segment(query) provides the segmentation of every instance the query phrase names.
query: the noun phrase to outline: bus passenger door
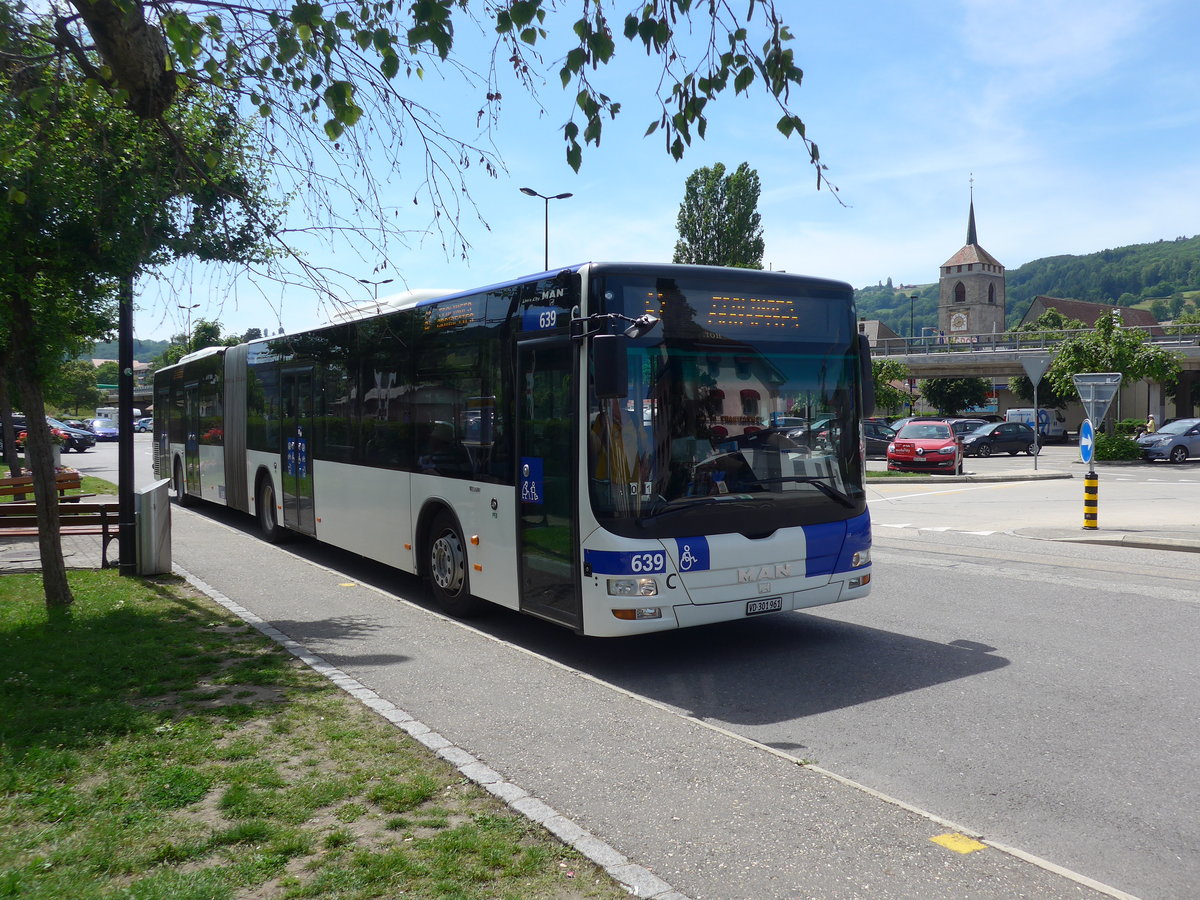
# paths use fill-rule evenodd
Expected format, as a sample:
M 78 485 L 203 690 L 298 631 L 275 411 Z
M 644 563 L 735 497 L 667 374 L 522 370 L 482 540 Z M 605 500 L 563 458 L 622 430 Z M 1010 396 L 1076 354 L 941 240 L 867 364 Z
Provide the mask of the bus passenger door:
M 528 341 L 518 345 L 518 369 L 516 390 L 519 406 L 516 459 L 519 500 L 518 542 L 521 610 L 579 629 L 583 627 L 576 550 L 578 539 L 573 504 L 576 491 L 572 410 L 576 394 L 572 378 L 573 348 L 566 338 Z
M 311 535 L 315 534 L 315 522 L 311 451 L 311 437 L 313 433 L 313 374 L 311 369 L 286 371 L 282 375 L 281 393 L 283 401 L 282 420 L 283 455 L 284 469 L 282 480 L 283 523 L 289 528 Z
M 184 385 L 184 418 L 185 432 L 184 455 L 184 475 L 188 494 L 199 496 L 201 492 L 199 449 L 199 382 L 192 382 Z

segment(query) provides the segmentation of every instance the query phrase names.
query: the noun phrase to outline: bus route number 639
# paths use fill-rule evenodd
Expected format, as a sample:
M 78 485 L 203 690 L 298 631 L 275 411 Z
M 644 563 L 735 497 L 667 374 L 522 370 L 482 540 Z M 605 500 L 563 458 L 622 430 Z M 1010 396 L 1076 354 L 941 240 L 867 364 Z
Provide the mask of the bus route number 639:
M 630 563 L 632 573 L 656 573 L 665 571 L 665 554 L 661 552 L 633 553 Z

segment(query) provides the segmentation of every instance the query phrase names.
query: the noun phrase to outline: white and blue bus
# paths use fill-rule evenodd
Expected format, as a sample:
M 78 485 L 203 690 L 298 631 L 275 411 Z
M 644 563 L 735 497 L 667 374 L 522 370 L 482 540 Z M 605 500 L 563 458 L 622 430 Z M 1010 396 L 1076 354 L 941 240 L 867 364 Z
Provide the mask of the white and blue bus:
M 799 609 L 865 596 L 869 592 L 871 531 L 866 503 L 861 419 L 873 406 L 869 348 L 857 329 L 851 288 L 843 283 L 764 271 L 676 265 L 589 263 L 469 291 L 373 304 L 369 312 L 308 331 L 195 352 L 155 374 L 155 473 L 171 480 L 179 503 L 198 498 L 254 514 L 267 541 L 297 532 L 426 578 L 436 601 L 452 615 L 469 615 L 491 601 L 596 636 L 630 635 Z

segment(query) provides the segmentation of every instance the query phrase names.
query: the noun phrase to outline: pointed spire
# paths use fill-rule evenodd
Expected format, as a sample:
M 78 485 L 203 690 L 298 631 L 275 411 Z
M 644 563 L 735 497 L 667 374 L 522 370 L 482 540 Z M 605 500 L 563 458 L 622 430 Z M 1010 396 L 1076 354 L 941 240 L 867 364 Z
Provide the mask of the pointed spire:
M 970 178 L 970 206 L 969 219 L 966 243 L 969 246 L 978 244 L 976 230 L 974 209 L 973 208 L 973 173 Z

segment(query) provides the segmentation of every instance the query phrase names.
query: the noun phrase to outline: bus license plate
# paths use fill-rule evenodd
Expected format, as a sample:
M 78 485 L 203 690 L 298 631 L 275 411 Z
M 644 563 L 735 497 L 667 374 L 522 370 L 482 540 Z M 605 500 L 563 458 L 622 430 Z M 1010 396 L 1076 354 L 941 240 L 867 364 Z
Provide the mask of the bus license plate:
M 752 600 L 747 602 L 746 613 L 747 616 L 783 610 L 782 609 L 783 604 L 782 597 L 776 597 L 772 598 L 760 599 Z

